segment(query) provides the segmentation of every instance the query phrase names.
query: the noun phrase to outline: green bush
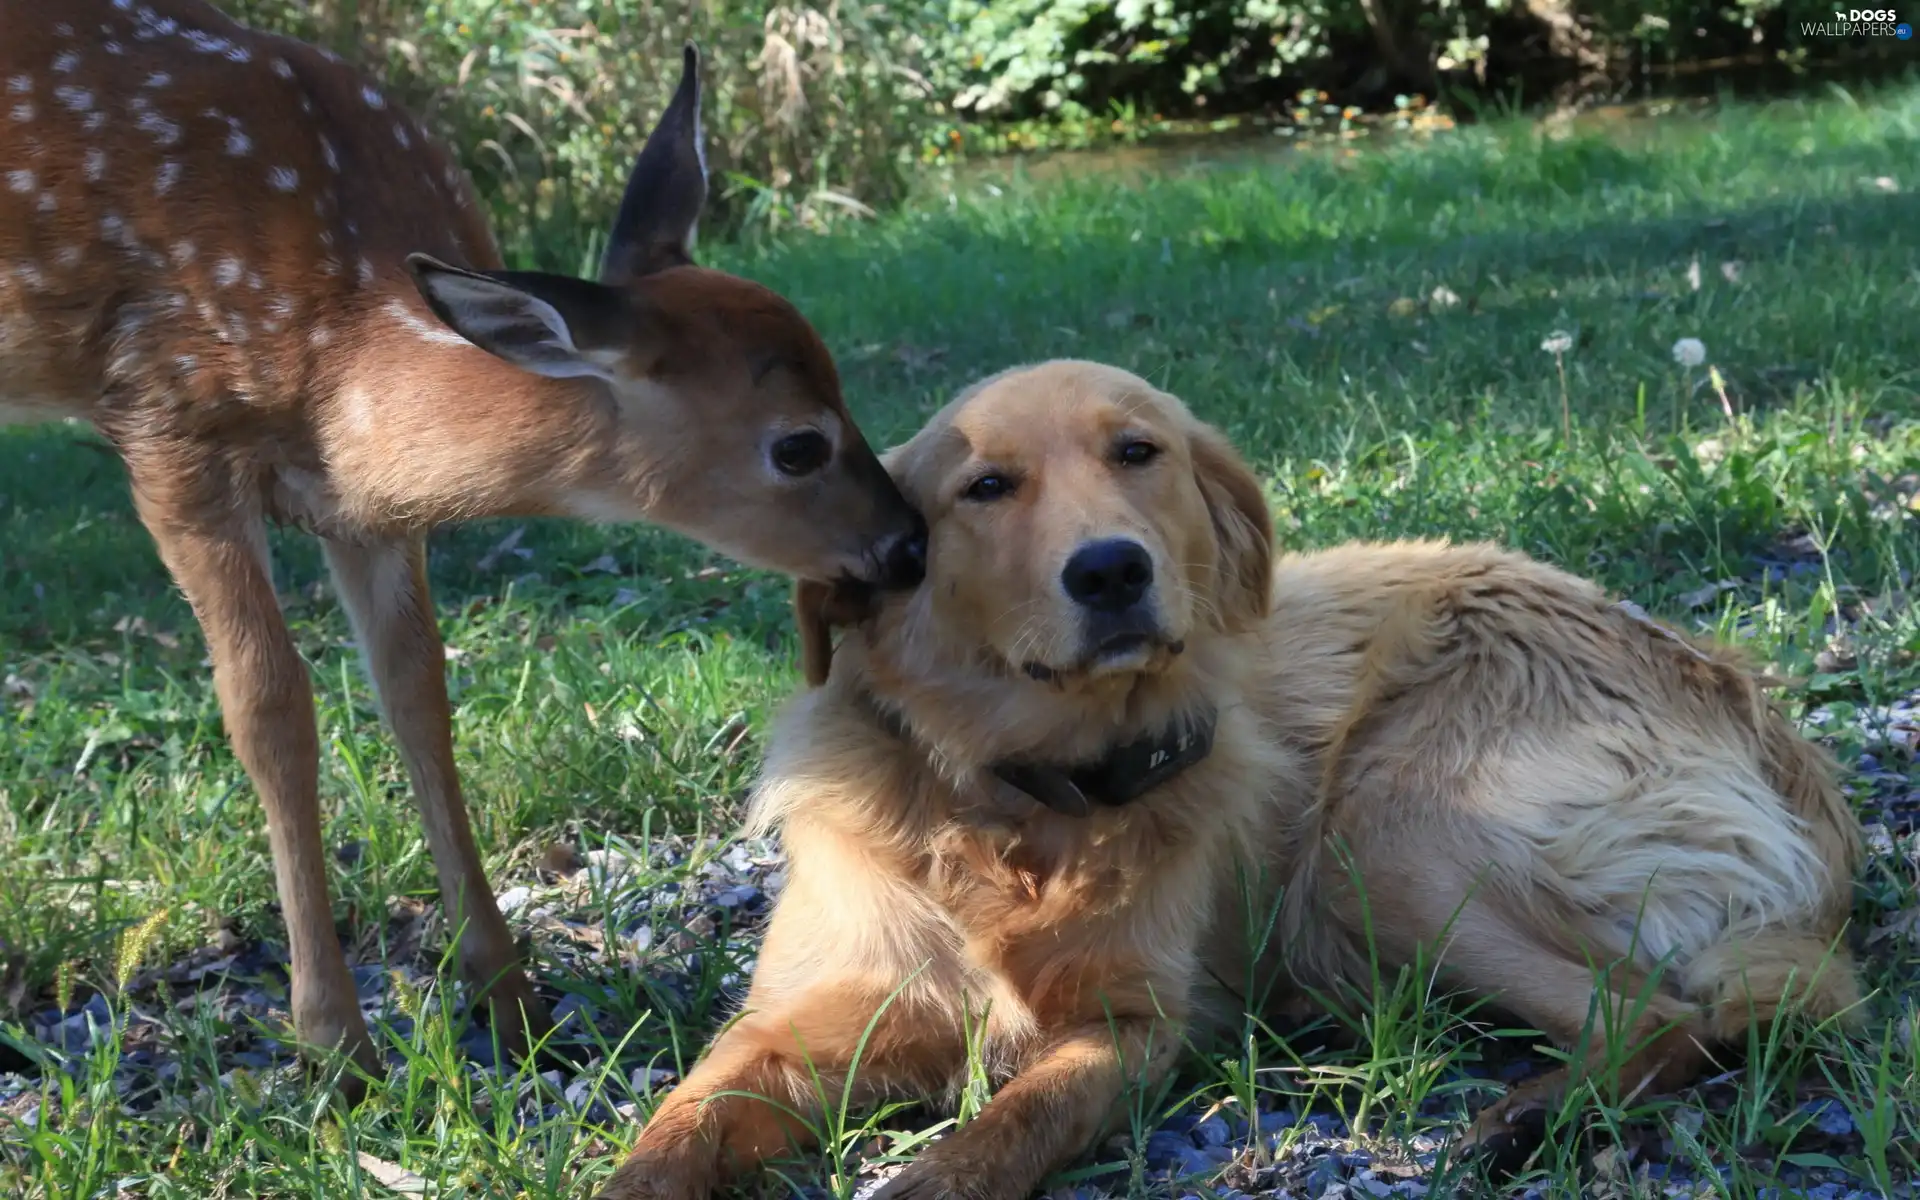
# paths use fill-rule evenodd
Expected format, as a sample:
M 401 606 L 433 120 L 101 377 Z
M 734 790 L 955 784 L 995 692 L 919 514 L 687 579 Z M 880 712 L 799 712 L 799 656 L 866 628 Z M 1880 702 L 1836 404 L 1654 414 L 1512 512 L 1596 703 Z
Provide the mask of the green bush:
M 1237 110 L 1274 103 L 1303 87 L 1335 89 L 1343 100 L 1377 97 L 1398 88 L 1435 94 L 1445 88 L 1508 90 L 1517 80 L 1548 86 L 1622 77 L 1634 68 L 1680 60 L 1763 60 L 1844 52 L 1846 39 L 1801 37 L 1801 23 L 1831 20 L 1831 7 L 1812 0 L 1186 0 L 950 0 L 948 26 L 937 35 L 933 74 L 958 111 L 979 116 L 1101 112 L 1120 102 L 1171 110 L 1190 107 Z
M 588 237 L 609 224 L 634 155 L 677 83 L 680 45 L 692 39 L 704 52 L 706 142 L 716 201 L 709 225 L 821 225 L 835 213 L 887 205 L 897 199 L 933 95 L 920 71 L 924 22 L 909 5 L 786 4 L 736 0 L 226 0 L 241 19 L 317 42 L 379 70 L 408 102 L 459 148 L 496 217 L 508 255 L 577 270 L 598 252 Z

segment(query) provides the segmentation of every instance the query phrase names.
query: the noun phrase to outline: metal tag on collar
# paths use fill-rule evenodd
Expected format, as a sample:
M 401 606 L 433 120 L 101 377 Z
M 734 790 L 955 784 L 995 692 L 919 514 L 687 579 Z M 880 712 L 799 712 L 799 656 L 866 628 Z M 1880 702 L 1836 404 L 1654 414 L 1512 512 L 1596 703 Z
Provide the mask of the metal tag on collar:
M 1002 781 L 1024 793 L 1051 810 L 1072 817 L 1085 817 L 1091 813 L 1093 806 L 1087 795 L 1076 782 L 1063 771 L 1006 763 L 992 768 L 992 773 Z
M 1214 735 L 1214 720 L 1208 719 L 1195 724 L 1182 724 L 1169 734 L 1133 743 L 1113 755 L 1102 767 L 1099 793 L 1111 804 L 1124 804 L 1164 784 L 1210 754 Z

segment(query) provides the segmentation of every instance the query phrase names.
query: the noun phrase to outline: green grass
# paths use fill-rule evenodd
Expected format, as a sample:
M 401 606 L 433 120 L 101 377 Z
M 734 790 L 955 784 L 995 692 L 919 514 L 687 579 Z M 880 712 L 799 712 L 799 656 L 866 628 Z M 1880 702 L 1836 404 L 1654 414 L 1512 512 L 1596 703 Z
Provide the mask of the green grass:
M 1920 549 L 1920 256 L 1919 89 L 1665 118 L 1610 140 L 1484 127 L 1366 152 L 1281 155 L 1116 179 L 970 179 L 954 196 L 933 179 L 910 211 L 828 237 L 712 251 L 717 260 L 785 290 L 816 321 L 841 360 L 854 410 L 876 443 L 899 441 L 969 378 L 1020 361 L 1064 354 L 1110 360 L 1153 378 L 1228 430 L 1270 481 L 1282 541 L 1296 547 L 1386 535 L 1490 536 L 1592 575 L 1659 614 L 1735 637 L 1796 681 L 1785 694 L 1795 712 L 1820 707 L 1846 761 L 1870 748 L 1913 789 L 1913 764 L 1855 719 L 1920 689 L 1920 618 L 1908 597 Z M 757 761 L 752 734 L 797 682 L 781 581 L 741 571 L 662 533 L 509 521 L 436 533 L 432 569 L 449 646 L 460 765 L 496 889 L 528 882 L 556 916 L 615 937 L 536 935 L 542 977 L 631 1027 L 617 1065 L 588 1072 L 633 1116 L 594 1122 L 531 1073 L 497 1079 L 464 1068 L 452 1043 L 461 1023 L 422 839 L 315 549 L 295 535 L 275 540 L 290 619 L 315 671 L 337 910 L 363 961 L 424 964 L 446 985 L 408 996 L 407 1069 L 348 1116 L 326 1115 L 314 1093 L 270 1072 L 223 1078 L 247 1031 L 151 982 L 166 964 L 280 936 L 259 809 L 222 736 L 199 633 L 132 515 L 120 466 L 93 438 L 54 428 L 0 434 L 0 1071 L 19 1068 L 27 1015 L 102 989 L 184 1065 L 120 1116 L 110 1042 L 42 1092 L 0 1106 L 0 1193 L 35 1197 L 388 1195 L 356 1155 L 403 1166 L 453 1195 L 585 1195 L 653 1102 L 630 1069 L 690 1062 L 724 1013 L 721 985 L 752 938 L 662 916 L 649 949 L 620 940 L 614 912 L 661 879 L 686 877 L 732 823 Z M 1911 942 L 1893 935 L 1871 946 L 1872 1016 L 1861 1038 L 1800 1031 L 1757 1046 L 1745 1071 L 1673 1105 L 1592 1103 L 1580 1121 L 1664 1129 L 1683 1160 L 1728 1169 L 1727 1193 L 1750 1196 L 1790 1169 L 1836 1163 L 1873 1188 L 1910 1172 L 1920 1106 Z M 1146 1131 L 1173 1102 L 1334 1106 L 1369 1125 L 1383 1153 L 1449 1130 L 1471 1083 L 1449 1071 L 1487 1050 L 1478 1013 L 1429 1004 L 1420 975 L 1388 980 L 1348 1049 L 1315 1054 L 1251 1020 L 1233 1051 L 1196 1060 L 1169 1093 L 1136 1098 L 1134 1127 Z M 548 847 L 602 848 L 611 839 L 656 849 L 636 875 L 540 876 Z M 1535 1181 L 1570 1196 L 1612 1168 L 1572 1135 L 1574 1121 L 1551 1137 Z M 1914 902 L 1912 859 L 1881 856 L 1860 886 L 1862 932 Z M 1793 1114 L 1798 1098 L 1834 1095 L 1866 1136 L 1820 1143 Z M 834 1112 L 835 1165 L 871 1147 L 866 1114 Z M 1706 368 L 1682 369 L 1670 350 L 1679 337 L 1701 338 L 1735 412 L 1730 421 Z M 690 948 L 706 951 L 689 985 L 659 987 L 652 970 Z M 1174 1195 L 1137 1170 L 1107 1178 L 1117 1194 Z M 586 231 L 542 264 L 577 269 L 594 249 Z M 849 1188 L 819 1155 L 787 1176 Z

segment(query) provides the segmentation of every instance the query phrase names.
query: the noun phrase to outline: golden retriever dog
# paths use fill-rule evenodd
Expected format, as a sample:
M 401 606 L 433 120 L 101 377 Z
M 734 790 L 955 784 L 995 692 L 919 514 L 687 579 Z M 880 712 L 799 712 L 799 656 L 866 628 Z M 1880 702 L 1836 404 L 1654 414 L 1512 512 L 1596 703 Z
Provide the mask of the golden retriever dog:
M 1675 633 L 1581 579 L 1499 547 L 1422 542 L 1354 545 L 1276 557 L 1263 490 L 1226 440 L 1175 399 L 1121 369 L 1058 360 L 977 383 L 889 457 L 889 469 L 931 524 L 926 582 L 862 612 L 832 612 L 834 598 L 807 584 L 797 592 L 812 682 L 775 720 L 750 821 L 780 831 L 790 863 L 743 1012 L 658 1110 L 602 1195 L 609 1200 L 701 1200 L 732 1175 L 805 1140 L 820 1080 L 834 1099 L 851 1073 L 856 1097 L 951 1095 L 983 1060 L 997 1090 L 975 1117 L 926 1149 L 884 1188 L 887 1200 L 1021 1200 L 1110 1128 L 1126 1088 L 1168 1072 L 1192 1027 L 1236 1007 L 1226 982 L 1266 969 L 1296 997 L 1368 987 L 1373 952 L 1387 972 L 1424 954 L 1448 986 L 1491 1000 L 1556 1041 L 1588 1056 L 1484 1111 L 1466 1140 L 1496 1138 L 1587 1070 L 1620 1063 L 1619 1087 L 1668 1091 L 1698 1076 L 1711 1053 L 1790 1007 L 1819 1019 L 1845 1015 L 1858 993 L 1842 934 L 1862 838 L 1822 751 L 1799 735 L 1730 653 Z M 1279 913 L 1264 963 L 1249 963 L 1248 911 Z M 1596 998 L 1631 1018 L 1623 1027 L 1588 1016 Z M 832 649 L 823 624 L 836 617 L 857 622 Z

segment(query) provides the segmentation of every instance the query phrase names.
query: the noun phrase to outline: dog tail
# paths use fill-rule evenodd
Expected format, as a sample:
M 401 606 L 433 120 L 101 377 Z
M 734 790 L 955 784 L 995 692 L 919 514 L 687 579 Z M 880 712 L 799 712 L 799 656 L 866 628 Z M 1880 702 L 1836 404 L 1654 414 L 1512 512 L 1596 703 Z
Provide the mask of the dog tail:
M 1737 676 L 1759 743 L 1762 767 L 1767 780 L 1812 837 L 1817 854 L 1833 877 L 1825 903 L 1813 917 L 1813 929 L 1772 926 L 1734 928 L 1685 964 L 1678 979 L 1684 995 L 1700 1006 L 1713 1036 L 1732 1042 L 1753 1026 L 1765 1026 L 1784 1013 L 1853 1028 L 1863 1015 L 1857 965 L 1844 937 L 1852 906 L 1851 882 L 1865 854 L 1860 824 L 1838 782 L 1833 757 L 1821 746 L 1805 737 L 1765 694 L 1753 676 L 1742 671 Z
M 1765 1027 L 1783 1015 L 1793 1015 L 1818 1023 L 1834 1022 L 1847 1029 L 1855 1026 L 1862 1015 L 1856 964 L 1842 938 L 1824 939 L 1811 933 L 1782 929 L 1756 929 L 1727 936 L 1678 967 L 1676 981 L 1682 994 L 1699 1008 L 1707 1032 L 1717 1041 L 1736 1044 L 1752 1026 Z

